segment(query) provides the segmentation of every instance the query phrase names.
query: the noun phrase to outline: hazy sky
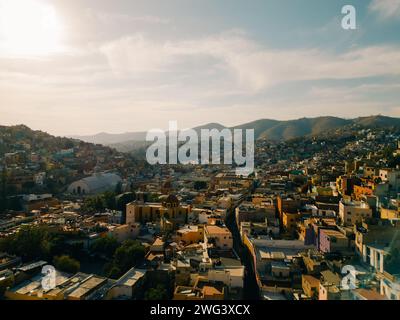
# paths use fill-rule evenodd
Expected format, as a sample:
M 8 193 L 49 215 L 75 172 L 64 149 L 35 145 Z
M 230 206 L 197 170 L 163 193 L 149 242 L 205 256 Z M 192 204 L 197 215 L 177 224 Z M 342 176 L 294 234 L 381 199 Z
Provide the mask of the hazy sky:
M 59 135 L 138 131 L 154 128 L 166 128 L 169 120 L 177 120 L 181 128 L 212 122 L 233 125 L 261 118 L 288 119 L 326 115 L 349 117 L 376 114 L 400 116 L 400 0 L 157 0 L 0 0 L 0 125 L 23 124 Z M 341 28 L 341 7 L 346 4 L 353 4 L 357 11 L 357 30 L 345 30 Z

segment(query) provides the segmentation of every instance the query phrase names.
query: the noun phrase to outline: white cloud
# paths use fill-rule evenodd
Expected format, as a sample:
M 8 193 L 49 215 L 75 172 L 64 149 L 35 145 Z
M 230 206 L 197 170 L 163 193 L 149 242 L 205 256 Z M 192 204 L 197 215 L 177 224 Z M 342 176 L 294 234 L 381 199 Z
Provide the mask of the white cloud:
M 275 50 L 262 46 L 256 42 L 245 37 L 243 33 L 229 32 L 214 36 L 200 38 L 196 40 L 160 42 L 154 41 L 139 34 L 124 38 L 105 45 L 100 49 L 106 56 L 113 71 L 120 76 L 130 76 L 136 74 L 150 72 L 187 72 L 193 77 L 208 70 L 212 69 L 217 73 L 225 72 L 225 78 L 233 77 L 232 82 L 240 89 L 246 89 L 252 91 L 259 91 L 284 82 L 329 79 L 352 79 L 357 78 L 400 74 L 400 51 L 398 47 L 390 46 L 359 48 L 342 54 L 331 53 L 318 49 Z M 181 71 L 179 65 L 185 66 Z
M 400 17 L 400 0 L 373 0 L 370 4 L 369 9 L 374 12 L 378 13 L 381 18 L 385 18 Z
M 101 12 L 95 12 L 90 9 L 86 11 L 89 16 L 95 16 L 100 22 L 107 23 L 140 23 L 151 24 L 162 25 L 169 24 L 171 20 L 164 18 L 152 15 L 134 16 L 126 14 L 109 13 Z
M 162 71 L 177 58 L 177 54 L 169 43 L 162 43 L 150 40 L 141 34 L 136 34 L 131 36 L 122 38 L 103 45 L 100 50 L 108 59 L 111 68 L 116 75 L 134 75 L 140 72 L 160 72 Z
M 98 131 L 138 131 L 156 127 L 164 127 L 170 119 L 177 119 L 182 126 L 187 127 L 212 121 L 221 122 L 228 125 L 241 123 L 263 117 L 278 118 L 291 118 L 328 114 L 347 116 L 371 114 L 394 107 L 400 72 L 400 49 L 394 46 L 360 48 L 339 54 L 321 49 L 274 50 L 251 39 L 244 33 L 236 30 L 195 39 L 160 41 L 145 34 L 136 34 L 106 43 L 99 48 L 85 47 L 76 52 L 33 60 L 0 57 L 0 113 L 4 124 L 23 123 L 55 133 L 92 133 Z M 308 82 L 285 85 L 290 82 L 327 79 L 347 79 L 392 75 L 387 81 L 368 81 L 368 86 L 350 84 L 349 88 L 330 88 L 329 82 L 322 85 Z M 383 90 L 389 90 L 386 100 Z

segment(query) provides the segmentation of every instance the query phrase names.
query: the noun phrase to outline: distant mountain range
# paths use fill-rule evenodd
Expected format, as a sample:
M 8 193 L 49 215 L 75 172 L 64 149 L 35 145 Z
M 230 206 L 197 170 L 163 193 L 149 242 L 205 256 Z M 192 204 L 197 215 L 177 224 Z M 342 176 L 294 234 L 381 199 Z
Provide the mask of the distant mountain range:
M 91 143 L 109 145 L 122 143 L 133 142 L 146 142 L 146 136 L 147 132 L 129 132 L 118 134 L 113 134 L 103 132 L 96 134 L 92 135 L 78 136 L 80 135 L 71 136 L 69 137 Z M 195 130 L 200 133 L 200 129 L 216 129 L 221 130 L 227 127 L 217 123 L 210 123 L 205 125 L 193 128 Z
M 328 116 L 313 118 L 304 118 L 293 120 L 284 121 L 268 119 L 262 119 L 240 125 L 233 127 L 226 127 L 217 123 L 211 123 L 201 126 L 192 128 L 198 132 L 202 129 L 210 129 L 215 128 L 219 130 L 224 128 L 235 129 L 254 129 L 256 139 L 266 139 L 278 141 L 288 140 L 305 136 L 322 134 L 332 130 L 339 129 L 353 125 L 358 125 L 362 127 L 395 127 L 400 128 L 400 118 L 396 118 L 377 115 L 378 116 L 360 117 L 353 119 L 346 119 Z M 111 134 L 102 132 L 94 135 L 86 136 L 72 136 L 72 138 L 79 139 L 87 142 L 107 145 L 115 147 L 121 151 L 127 151 L 136 147 L 142 147 L 147 144 L 145 142 L 146 132 L 129 132 L 118 134 Z

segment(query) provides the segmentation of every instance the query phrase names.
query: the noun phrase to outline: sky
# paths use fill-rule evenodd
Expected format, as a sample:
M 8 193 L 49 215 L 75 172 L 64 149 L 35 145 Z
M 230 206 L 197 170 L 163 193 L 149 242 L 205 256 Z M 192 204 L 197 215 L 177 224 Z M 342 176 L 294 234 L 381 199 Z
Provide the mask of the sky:
M 101 132 L 118 133 L 168 127 L 168 121 L 176 120 L 181 129 L 211 122 L 217 122 L 229 126 L 264 118 L 284 120 L 328 115 L 348 118 L 380 114 L 400 117 L 400 0 L 132 0 L 0 0 L 0 125 L 24 124 L 36 130 L 42 130 L 57 135 L 83 135 Z M 353 5 L 356 10 L 356 30 L 346 30 L 341 27 L 343 5 Z

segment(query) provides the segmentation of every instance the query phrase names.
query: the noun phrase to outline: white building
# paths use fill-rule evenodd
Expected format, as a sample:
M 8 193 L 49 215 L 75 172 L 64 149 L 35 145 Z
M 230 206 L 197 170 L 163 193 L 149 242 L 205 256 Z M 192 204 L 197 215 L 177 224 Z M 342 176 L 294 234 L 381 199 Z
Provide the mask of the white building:
M 367 263 L 371 266 L 377 271 L 381 273 L 385 272 L 384 271 L 384 259 L 386 255 L 388 255 L 389 248 L 376 244 L 372 244 L 368 245 L 365 245 L 364 255 L 363 257 L 363 261 Z
M 112 173 L 104 173 L 100 174 L 96 174 L 71 183 L 67 190 L 68 193 L 81 195 L 101 193 L 107 191 L 114 191 L 117 185 L 122 182 L 121 178 L 117 175 Z
M 212 269 L 208 271 L 208 277 L 209 281 L 222 282 L 230 288 L 243 288 L 244 284 L 244 266 L 239 267 L 230 268 L 222 269 Z
M 120 299 L 124 298 L 127 299 L 131 299 L 134 295 L 140 288 L 147 271 L 140 269 L 132 268 L 117 281 L 109 290 L 107 294 L 107 299 Z

